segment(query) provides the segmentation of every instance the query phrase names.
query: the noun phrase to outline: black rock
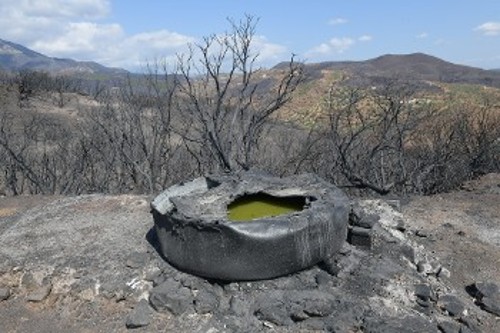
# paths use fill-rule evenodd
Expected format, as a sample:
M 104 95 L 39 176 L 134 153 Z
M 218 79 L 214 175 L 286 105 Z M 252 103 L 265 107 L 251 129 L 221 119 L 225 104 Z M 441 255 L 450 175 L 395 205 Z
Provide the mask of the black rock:
M 477 282 L 467 287 L 466 288 L 467 292 L 472 296 L 480 300 L 484 297 L 494 297 L 499 294 L 499 288 L 497 284 L 490 282 Z
M 175 315 L 179 315 L 187 311 L 193 305 L 193 297 L 190 290 L 187 288 L 182 286 L 179 282 L 168 279 L 160 285 L 152 289 L 149 300 L 155 310 L 161 312 L 167 310 Z
M 135 307 L 131 313 L 127 316 L 126 323 L 126 328 L 137 328 L 146 326 L 150 324 L 151 319 L 152 311 L 146 299 L 142 299 Z
M 355 226 L 351 228 L 350 228 L 348 232 L 348 242 L 353 245 L 361 247 L 370 248 L 372 247 L 372 230 L 370 229 Z

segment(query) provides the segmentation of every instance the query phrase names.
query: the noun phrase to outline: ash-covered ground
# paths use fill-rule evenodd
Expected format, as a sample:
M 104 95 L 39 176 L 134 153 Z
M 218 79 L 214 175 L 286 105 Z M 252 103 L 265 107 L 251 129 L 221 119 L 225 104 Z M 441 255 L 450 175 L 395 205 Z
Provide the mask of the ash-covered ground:
M 162 259 L 156 250 L 149 204 L 151 197 L 141 196 L 20 197 L 0 199 L 0 326 L 2 332 L 203 332 L 481 332 L 500 332 L 500 175 L 488 175 L 478 181 L 465 184 L 461 191 L 428 197 L 409 198 L 400 201 L 362 200 L 354 202 L 349 240 L 338 255 L 319 265 L 291 275 L 270 280 L 227 283 L 207 280 L 178 271 Z

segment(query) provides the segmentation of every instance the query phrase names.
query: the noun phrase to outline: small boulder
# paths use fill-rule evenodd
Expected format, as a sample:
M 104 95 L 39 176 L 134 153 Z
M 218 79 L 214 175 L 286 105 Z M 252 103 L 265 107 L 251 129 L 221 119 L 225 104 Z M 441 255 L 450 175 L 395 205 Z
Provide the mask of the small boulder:
M 0 288 L 0 301 L 3 301 L 8 299 L 11 295 L 10 289 L 8 288 Z
M 147 326 L 150 324 L 152 311 L 146 299 L 142 299 L 136 306 L 131 313 L 127 316 L 126 323 L 126 328 L 137 328 Z
M 27 301 L 32 302 L 40 302 L 46 299 L 50 293 L 52 289 L 52 285 L 51 284 L 47 284 L 35 290 L 27 295 Z
M 492 297 L 497 295 L 500 293 L 498 285 L 492 282 L 476 282 L 466 288 L 469 294 L 474 297 L 480 300 L 484 297 Z
M 492 297 L 484 297 L 481 302 L 481 305 L 482 309 L 499 317 L 500 317 L 500 296 L 496 296 Z
M 179 282 L 169 279 L 160 285 L 152 289 L 149 300 L 151 305 L 156 311 L 160 312 L 168 310 L 175 315 L 179 315 L 187 311 L 193 303 L 193 297 L 190 290 L 187 288 L 182 286 Z

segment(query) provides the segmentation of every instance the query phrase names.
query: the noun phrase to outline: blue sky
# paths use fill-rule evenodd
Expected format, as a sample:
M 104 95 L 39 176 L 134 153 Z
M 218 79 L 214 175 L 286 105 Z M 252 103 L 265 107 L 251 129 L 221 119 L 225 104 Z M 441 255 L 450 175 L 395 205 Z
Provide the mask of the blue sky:
M 485 68 L 500 68 L 500 0 L 422 0 L 418 1 L 374 0 L 329 1 L 225 0 L 214 1 L 190 0 L 167 1 L 153 0 L 0 0 L 0 38 L 23 44 L 47 55 L 97 61 L 109 66 L 123 67 L 133 71 L 141 70 L 147 61 L 163 58 L 173 62 L 176 53 L 186 52 L 187 43 L 194 43 L 204 36 L 223 32 L 229 28 L 227 18 L 240 19 L 247 13 L 259 18 L 254 48 L 261 54 L 259 61 L 262 66 L 269 67 L 296 54 L 301 61 L 314 62 L 333 60 L 364 60 L 388 53 L 397 54 L 424 52 L 452 62 Z

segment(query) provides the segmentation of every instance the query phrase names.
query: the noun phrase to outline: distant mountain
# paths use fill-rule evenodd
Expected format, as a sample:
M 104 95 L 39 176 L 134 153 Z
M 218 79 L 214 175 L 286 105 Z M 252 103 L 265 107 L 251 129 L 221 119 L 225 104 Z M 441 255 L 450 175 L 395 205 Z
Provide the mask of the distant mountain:
M 106 74 L 110 75 L 119 74 L 124 74 L 128 73 L 126 70 L 118 68 L 112 68 L 104 66 L 95 62 L 85 61 L 77 61 L 70 59 L 65 59 L 49 57 L 18 44 L 8 41 L 0 39 L 0 69 L 7 71 L 32 70 L 41 70 L 57 74 Z
M 309 77 L 313 80 L 322 76 L 322 71 L 327 70 L 341 70 L 347 73 L 350 80 L 357 85 L 375 85 L 382 80 L 389 78 L 398 78 L 404 80 L 420 82 L 431 81 L 431 82 L 460 83 L 479 84 L 489 86 L 500 87 L 500 71 L 488 70 L 451 63 L 430 55 L 419 53 L 399 55 L 390 54 L 363 61 L 346 61 L 314 63 L 305 65 L 305 70 Z M 274 68 L 283 68 L 288 63 L 281 63 Z
M 363 61 L 333 61 L 317 63 L 305 64 L 306 77 L 311 81 L 322 78 L 325 70 L 336 70 L 344 72 L 349 80 L 345 83 L 360 86 L 373 86 L 384 82 L 389 78 L 397 78 L 408 81 L 412 81 L 424 88 L 433 88 L 428 82 L 461 83 L 478 84 L 500 88 L 500 69 L 487 70 L 451 63 L 433 56 L 421 53 L 398 55 L 390 54 Z M 92 61 L 77 61 L 70 59 L 53 58 L 34 51 L 21 45 L 8 41 L 0 39 L 0 70 L 8 71 L 31 70 L 40 70 L 58 74 L 90 74 L 104 74 L 109 77 L 123 78 L 128 72 L 124 69 L 107 67 Z M 287 67 L 288 63 L 284 62 L 277 65 L 272 69 L 281 69 Z

